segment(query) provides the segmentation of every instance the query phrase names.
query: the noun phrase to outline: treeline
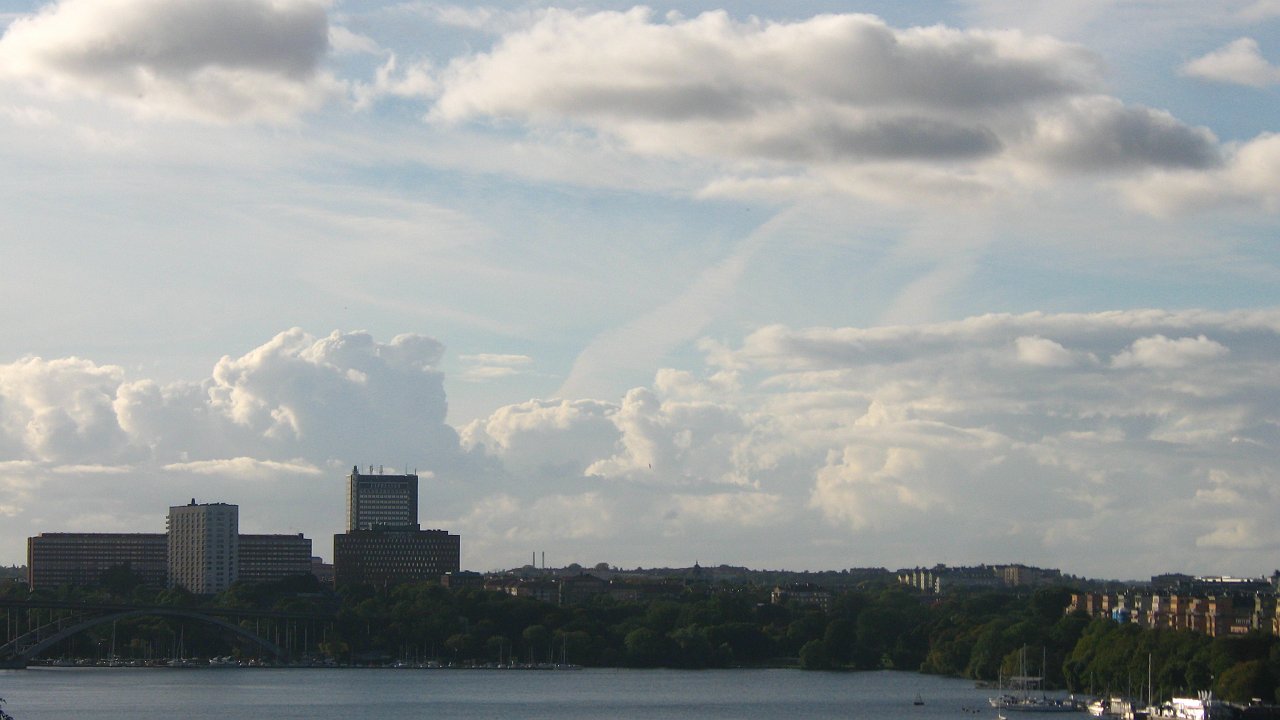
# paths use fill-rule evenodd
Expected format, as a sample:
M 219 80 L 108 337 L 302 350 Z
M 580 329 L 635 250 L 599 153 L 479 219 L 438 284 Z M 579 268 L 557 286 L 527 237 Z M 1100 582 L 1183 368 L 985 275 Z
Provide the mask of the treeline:
M 1184 631 L 1154 631 L 1065 613 L 1071 591 L 1062 587 L 1023 592 L 972 592 L 935 598 L 898 585 L 873 585 L 836 594 L 828 608 L 771 604 L 768 587 L 691 585 L 675 596 L 635 604 L 600 596 L 581 606 L 564 606 L 477 589 L 451 590 L 430 582 L 389 587 L 350 586 L 332 592 L 305 578 L 253 587 L 239 584 L 212 599 L 214 605 L 321 614 L 335 618 L 304 632 L 268 624 L 253 629 L 306 654 L 356 664 L 435 660 L 445 665 L 472 666 L 494 663 L 567 663 L 597 667 L 662 667 L 690 669 L 753 666 L 792 666 L 816 670 L 868 670 L 888 668 L 968 678 L 993 683 L 1014 675 L 1043 675 L 1046 686 L 1080 693 L 1146 695 L 1148 668 L 1155 699 L 1210 688 L 1225 699 L 1275 701 L 1280 680 L 1280 641 L 1265 633 L 1214 639 Z M 178 628 L 173 620 L 143 619 L 115 628 L 117 647 L 159 647 L 181 635 L 190 653 L 209 657 L 237 652 L 212 629 Z M 114 587 L 59 590 L 57 599 L 193 605 L 202 600 L 182 591 L 131 587 L 117 577 Z M 102 647 L 102 628 L 95 636 L 80 640 L 80 647 Z
M 342 648 L 354 654 L 378 650 L 401 657 L 427 656 L 455 664 L 481 664 L 501 662 L 565 662 L 589 666 L 698 668 L 803 664 L 811 668 L 918 668 L 927 653 L 927 637 L 912 630 L 926 625 L 928 608 L 902 590 L 840 594 L 829 610 L 770 604 L 768 590 L 753 587 L 688 590 L 680 596 L 632 604 L 601 596 L 582 606 L 562 607 L 529 599 L 478 590 L 449 591 L 434 585 L 402 585 L 384 592 L 366 588 L 345 588 L 337 627 Z

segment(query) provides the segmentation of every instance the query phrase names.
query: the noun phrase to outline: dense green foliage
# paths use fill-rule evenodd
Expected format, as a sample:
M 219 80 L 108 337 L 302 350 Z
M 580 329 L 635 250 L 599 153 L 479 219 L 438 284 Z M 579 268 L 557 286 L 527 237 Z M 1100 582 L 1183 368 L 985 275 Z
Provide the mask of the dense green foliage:
M 239 584 L 212 599 L 221 607 L 269 609 L 329 616 L 330 621 L 300 625 L 258 620 L 242 623 L 296 652 L 346 663 L 434 660 L 453 665 L 562 662 L 591 666 L 695 668 L 778 665 L 820 670 L 893 668 L 991 681 L 1018 674 L 1044 675 L 1047 687 L 1083 692 L 1145 695 L 1149 657 L 1155 698 L 1210 688 L 1228 700 L 1275 699 L 1280 677 L 1280 639 L 1262 634 L 1213 639 L 1188 632 L 1154 631 L 1065 613 L 1071 591 L 1049 587 L 1026 593 L 977 592 L 930 598 L 896 585 L 876 585 L 836 594 L 829 608 L 771 604 L 767 587 L 693 585 L 672 596 L 641 603 L 625 603 L 600 595 L 584 605 L 563 607 L 531 599 L 475 589 L 449 590 L 431 582 L 387 587 L 354 586 L 326 592 L 307 577 L 255 587 Z M 120 655 L 162 654 L 181 638 L 191 655 L 211 656 L 243 652 L 214 630 L 163 618 L 143 618 L 114 628 Z M 141 587 L 120 574 L 108 574 L 98 588 L 41 593 L 42 599 L 192 605 L 198 600 L 183 591 Z M 61 651 L 66 654 L 100 655 L 107 631 L 100 627 Z M 12 596 L 23 591 L 12 587 L 0 592 Z
M 1072 686 L 1146 696 L 1149 677 L 1153 697 L 1161 698 L 1211 687 L 1223 699 L 1245 702 L 1255 697 L 1271 703 L 1277 699 L 1277 680 L 1280 676 L 1280 643 L 1276 637 L 1262 633 L 1214 638 L 1186 631 L 1148 631 L 1133 625 L 1121 625 L 1103 620 L 1095 620 L 1088 625 L 1063 667 Z

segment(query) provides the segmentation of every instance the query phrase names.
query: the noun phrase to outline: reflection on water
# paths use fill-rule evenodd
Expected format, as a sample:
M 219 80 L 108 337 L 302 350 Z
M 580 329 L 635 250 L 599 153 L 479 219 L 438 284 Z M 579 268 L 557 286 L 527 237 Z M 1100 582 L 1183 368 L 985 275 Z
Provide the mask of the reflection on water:
M 39 668 L 22 671 L 0 671 L 0 692 L 15 720 L 64 720 L 71 718 L 147 720 L 256 720 L 260 718 L 322 720 L 396 720 L 414 718 L 556 720 L 603 718 L 660 720 L 765 717 L 789 720 L 868 718 L 884 719 L 996 717 L 986 702 L 987 691 L 975 689 L 971 682 L 905 673 L 819 673 L 784 670 L 650 671 L 639 670 L 527 671 L 243 669 L 204 670 Z M 925 704 L 914 705 L 917 695 Z

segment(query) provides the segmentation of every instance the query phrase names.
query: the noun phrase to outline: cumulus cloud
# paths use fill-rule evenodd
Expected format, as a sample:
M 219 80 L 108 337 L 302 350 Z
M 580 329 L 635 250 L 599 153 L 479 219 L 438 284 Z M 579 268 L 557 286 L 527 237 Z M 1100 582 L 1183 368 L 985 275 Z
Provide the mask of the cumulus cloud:
M 681 525 L 698 524 L 719 528 L 754 528 L 784 524 L 792 520 L 794 515 L 791 508 L 787 507 L 785 499 L 780 494 L 745 491 L 741 492 L 695 495 L 679 494 L 672 497 L 673 509 L 666 515 L 667 523 L 677 523 Z
M 617 429 L 610 449 L 607 433 L 583 449 L 591 463 L 560 463 L 561 471 L 580 466 L 583 483 L 599 475 L 602 493 L 628 499 L 628 521 L 640 528 L 656 521 L 664 537 L 697 537 L 728 552 L 746 529 L 782 553 L 824 552 L 806 544 L 859 548 L 858 562 L 964 562 L 1003 557 L 1072 568 L 1087 554 L 1136 568 L 1220 566 L 1225 560 L 1202 553 L 1231 546 L 1231 562 L 1267 564 L 1255 544 L 1222 533 L 1241 517 L 1264 521 L 1276 508 L 1268 482 L 1253 480 L 1276 460 L 1279 396 L 1271 350 L 1280 335 L 1280 315 L 1272 311 L 1234 313 L 1129 311 L 1078 315 L 990 315 L 931 325 L 860 328 L 761 328 L 734 347 L 704 343 L 708 366 L 703 373 L 672 369 L 661 372 L 651 388 L 633 389 L 620 404 L 597 405 L 597 421 L 607 420 Z M 574 427 L 558 416 L 524 412 L 505 443 L 514 448 L 522 434 L 546 443 L 548 433 L 571 435 Z M 1125 559 L 1108 554 L 1124 527 Z M 504 444 L 485 444 L 485 452 L 502 461 Z M 1185 519 L 1177 533 L 1165 518 Z M 722 541 L 698 528 L 714 525 Z
M 996 314 L 922 326 L 761 328 L 735 342 L 703 343 L 704 367 L 666 369 L 619 399 L 544 399 L 505 406 L 455 432 L 445 424 L 439 342 L 416 335 L 379 343 L 363 332 L 316 337 L 293 329 L 238 357 L 225 357 L 203 382 L 162 385 L 84 360 L 21 359 L 0 368 L 0 426 L 6 450 L 0 465 L 0 512 L 12 519 L 0 529 L 14 543 L 25 533 L 89 525 L 105 511 L 140 527 L 162 527 L 164 506 L 191 496 L 239 502 L 247 522 L 267 532 L 300 528 L 320 537 L 341 526 L 341 476 L 356 462 L 402 459 L 423 468 L 423 523 L 462 533 L 466 565 L 490 568 L 521 564 L 530 550 L 547 550 L 556 560 L 649 564 L 707 561 L 799 567 L 1017 561 L 1116 577 L 1166 569 L 1242 573 L 1268 570 L 1275 539 L 1265 531 L 1280 506 L 1272 471 L 1280 462 L 1280 388 L 1273 351 L 1280 339 L 1280 313 L 1136 310 L 1089 314 Z M 67 419 L 31 426 L 53 407 Z
M 991 154 L 1000 144 L 989 128 L 962 120 L 964 112 L 1076 92 L 1091 82 L 1097 62 L 1082 50 L 1043 38 L 931 28 L 896 31 L 870 15 L 827 15 L 795 23 L 735 22 L 724 11 L 655 23 L 651 10 L 638 8 L 625 12 L 578 13 L 553 10 L 528 29 L 507 34 L 492 52 L 456 61 L 444 75 L 444 87 L 433 114 L 449 121 L 482 116 L 558 121 L 575 119 L 615 133 L 639 149 L 807 160 L 814 158 L 957 157 Z
M 1262 56 L 1257 41 L 1248 37 L 1242 37 L 1222 47 L 1183 65 L 1181 71 L 1184 75 L 1217 82 L 1243 85 L 1260 88 L 1280 83 L 1280 68 L 1272 64 Z
M 620 433 L 616 454 L 592 463 L 586 470 L 587 474 L 665 484 L 739 483 L 742 479 L 727 460 L 731 459 L 742 429 L 740 417 L 731 409 L 715 403 L 665 400 L 649 389 L 639 388 L 629 392 L 611 418 Z
M 76 358 L 46 360 L 35 357 L 28 357 L 0 367 L 0 450 L 5 458 L 61 462 L 73 460 L 80 463 L 117 460 L 129 457 L 128 439 L 115 420 L 113 405 L 115 390 L 123 380 L 123 369 L 113 366 L 98 366 L 90 361 Z
M 1046 367 L 1069 367 L 1078 361 L 1077 356 L 1055 341 L 1037 336 L 1020 337 L 1015 340 L 1015 347 L 1017 358 L 1020 362 L 1032 365 Z
M 441 373 L 435 369 L 444 348 L 435 339 L 403 334 L 384 344 L 361 332 L 332 334 L 320 339 L 294 328 L 238 358 L 223 357 L 205 382 L 161 385 L 149 380 L 128 381 L 122 368 L 97 365 L 87 360 L 26 358 L 0 367 L 0 441 L 7 457 L 41 462 L 83 465 L 91 461 L 155 460 L 179 471 L 206 472 L 239 464 L 241 470 L 258 472 L 264 468 L 304 472 L 299 457 L 319 460 L 395 459 L 409 447 L 446 459 L 456 454 L 456 435 L 444 422 L 446 407 Z M 405 422 L 379 423 L 379 417 L 399 418 Z
M 1074 170 L 1092 171 L 1113 169 L 1174 168 L 1209 168 L 1217 166 L 1220 161 L 1216 138 L 1208 129 L 1188 127 L 1166 112 L 1126 105 L 1112 97 L 1090 97 L 1072 101 L 1056 112 L 1042 116 L 1036 127 L 1035 139 L 1030 143 L 1030 153 L 1041 156 L 1049 165 Z
M 1229 352 L 1226 347 L 1202 335 L 1195 338 L 1188 337 L 1173 339 L 1160 335 L 1136 339 L 1131 347 L 1115 356 L 1112 361 L 1113 367 L 1124 368 L 1138 367 L 1155 368 L 1177 368 L 1222 357 Z
M 1241 206 L 1273 212 L 1280 210 L 1280 134 L 1265 133 L 1251 140 L 1232 147 L 1220 167 L 1201 172 L 1173 169 L 1154 172 L 1126 183 L 1123 189 L 1130 202 L 1138 208 L 1157 215 L 1171 215 L 1182 211 L 1223 206 Z
M 616 410 L 616 405 L 604 401 L 586 400 L 533 400 L 500 408 L 488 417 L 471 422 L 460 431 L 462 448 L 469 450 L 480 450 L 503 458 L 507 468 L 517 477 L 526 477 L 541 469 L 577 476 L 582 475 L 593 458 L 612 453 L 621 435 L 611 416 Z
M 325 1 L 315 0 L 62 0 L 11 22 L 0 39 L 0 74 L 26 81 L 30 86 L 56 92 L 68 91 L 110 98 L 146 114 L 220 121 L 285 121 L 301 111 L 316 107 L 332 88 L 332 80 L 319 67 L 328 49 L 329 35 Z

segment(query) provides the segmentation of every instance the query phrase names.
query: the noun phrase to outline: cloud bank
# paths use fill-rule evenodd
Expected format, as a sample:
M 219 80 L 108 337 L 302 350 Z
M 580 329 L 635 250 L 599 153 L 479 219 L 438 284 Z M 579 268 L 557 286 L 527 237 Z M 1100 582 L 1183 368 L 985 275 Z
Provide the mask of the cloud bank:
M 24 535 L 163 515 L 164 507 L 193 494 L 240 504 L 259 524 L 286 523 L 311 533 L 323 552 L 329 534 L 341 528 L 341 477 L 353 463 L 407 462 L 423 472 L 423 519 L 463 535 L 464 564 L 485 569 L 519 563 L 532 546 L 566 562 L 661 563 L 726 562 L 765 567 L 907 566 L 915 563 L 1024 562 L 1113 577 L 1168 570 L 1264 573 L 1271 566 L 1280 535 L 1269 529 L 1280 502 L 1274 471 L 1280 439 L 1280 376 L 1274 371 L 1280 312 L 1216 313 L 1147 310 L 1075 315 L 991 315 L 932 325 L 855 328 L 763 327 L 733 344 L 705 341 L 702 368 L 667 369 L 620 399 L 544 399 L 506 406 L 455 431 L 445 423 L 441 343 L 418 335 L 382 343 L 361 332 L 318 337 L 294 329 L 237 358 L 223 358 L 204 382 L 159 385 L 86 360 L 24 358 L 0 367 L 0 415 L 6 546 L 18 548 Z
M 635 153 L 718 163 L 741 183 L 758 177 L 820 176 L 829 187 L 883 200 L 885 182 L 938 195 L 979 195 L 1016 186 L 1036 176 L 1111 173 L 1132 175 L 1161 170 L 1209 171 L 1223 163 L 1223 150 L 1210 130 L 1188 126 L 1164 111 L 1126 104 L 1101 92 L 1102 60 L 1080 46 L 1018 31 L 959 30 L 940 26 L 897 29 L 870 15 L 822 15 L 799 21 L 736 20 L 721 10 L 690 18 L 640 7 L 624 12 L 547 11 L 528 26 L 502 35 L 491 50 L 454 59 L 441 73 L 431 117 L 450 123 L 474 122 L 588 129 Z M 722 178 L 714 183 L 720 192 L 733 183 Z

